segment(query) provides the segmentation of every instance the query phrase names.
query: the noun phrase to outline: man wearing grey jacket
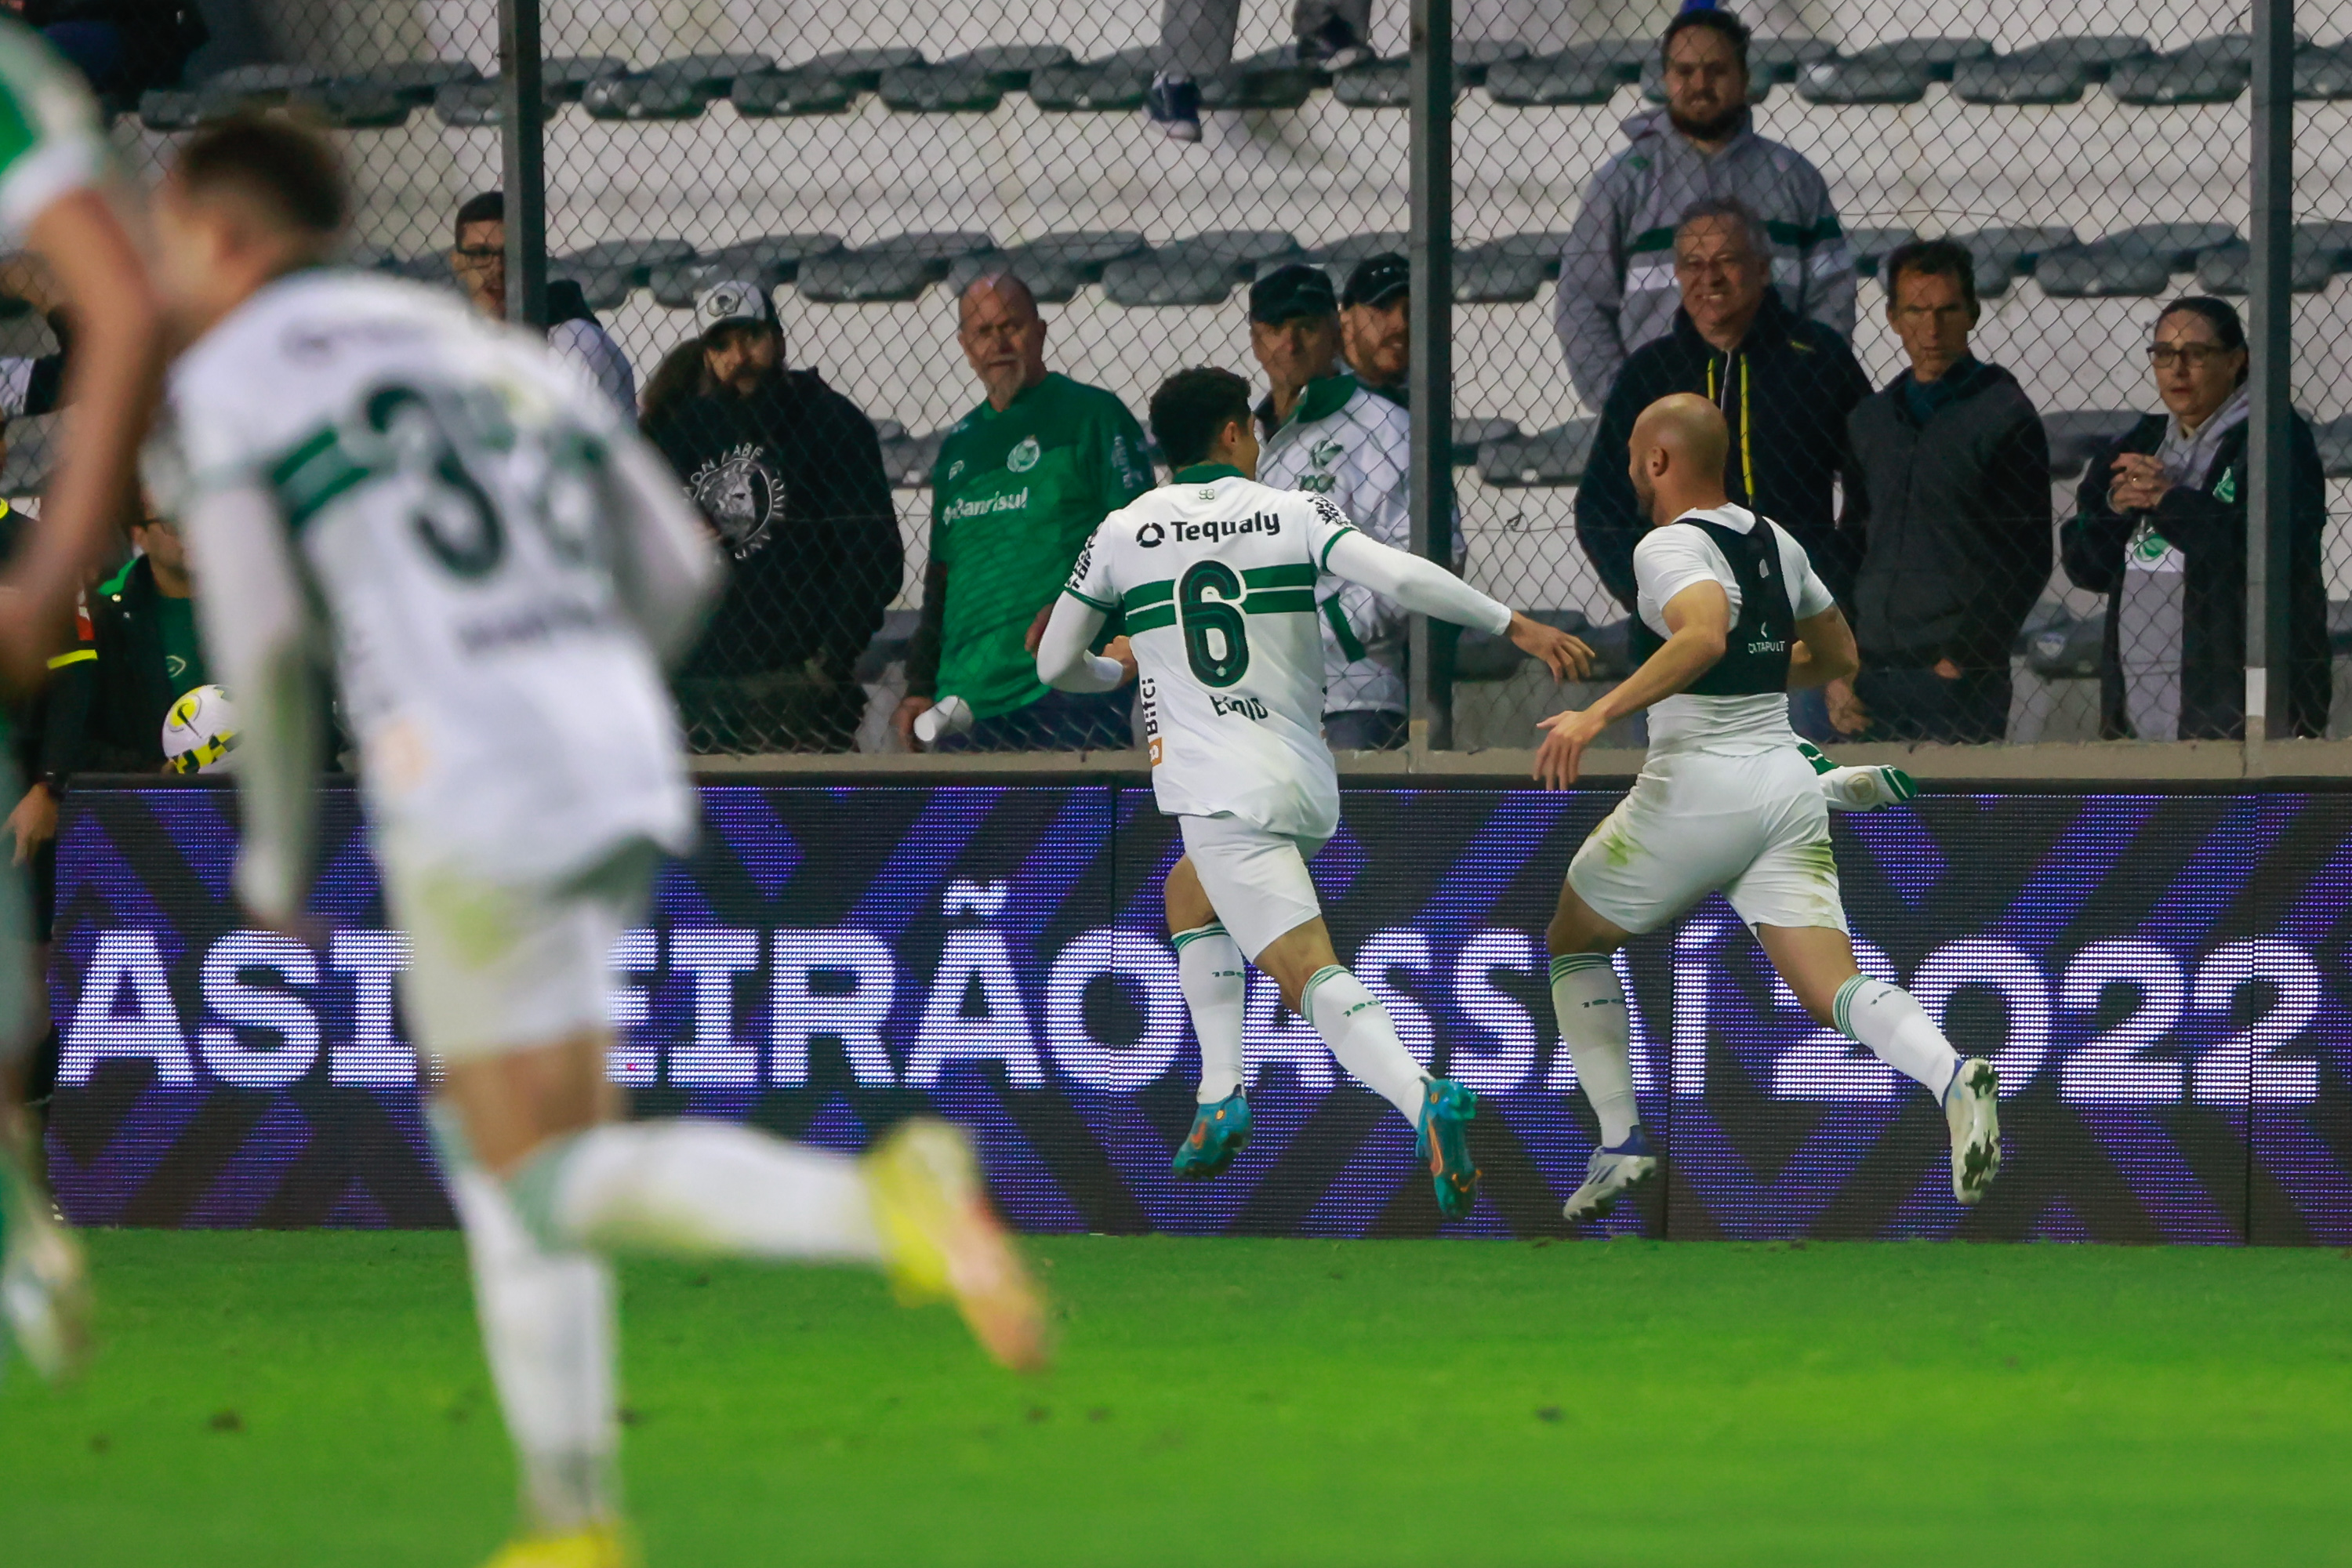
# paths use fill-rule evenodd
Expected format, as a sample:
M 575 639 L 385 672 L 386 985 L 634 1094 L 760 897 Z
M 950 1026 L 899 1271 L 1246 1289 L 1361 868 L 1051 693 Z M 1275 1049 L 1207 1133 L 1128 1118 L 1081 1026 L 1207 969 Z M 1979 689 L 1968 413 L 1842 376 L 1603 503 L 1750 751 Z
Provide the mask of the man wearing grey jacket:
M 1679 300 L 1674 268 L 1674 234 L 1681 216 L 1701 200 L 1734 198 L 1764 220 L 1770 243 L 1772 281 L 1792 314 L 1819 321 L 1850 341 L 1854 325 L 1855 281 L 1852 258 L 1822 175 L 1796 151 L 1756 134 L 1748 105 L 1749 29 L 1727 10 L 1696 6 L 1683 10 L 1667 27 L 1660 46 L 1667 107 L 1633 115 L 1622 123 L 1631 145 L 1597 173 L 1573 225 L 1562 261 L 1555 308 L 1556 325 L 1573 384 L 1586 406 L 1598 410 L 1632 351 L 1671 331 Z

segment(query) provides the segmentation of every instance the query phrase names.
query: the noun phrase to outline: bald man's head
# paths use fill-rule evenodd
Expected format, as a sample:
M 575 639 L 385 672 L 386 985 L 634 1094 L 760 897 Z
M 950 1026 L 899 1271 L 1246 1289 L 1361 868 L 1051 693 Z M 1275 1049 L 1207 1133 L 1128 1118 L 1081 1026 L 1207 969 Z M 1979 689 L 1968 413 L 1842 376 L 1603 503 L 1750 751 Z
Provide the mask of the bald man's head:
M 1726 501 L 1723 479 L 1728 449 L 1728 433 L 1723 416 L 1712 402 L 1696 395 L 1676 394 L 1653 403 L 1637 417 L 1629 443 L 1629 468 L 1635 493 L 1655 525 L 1669 522 L 1689 510 L 1721 505 Z
M 1030 288 L 1008 271 L 988 275 L 974 280 L 959 298 L 959 341 L 971 365 L 984 386 L 990 405 L 1002 412 L 1021 391 L 1043 380 L 1046 373 L 1043 353 L 1045 327 Z

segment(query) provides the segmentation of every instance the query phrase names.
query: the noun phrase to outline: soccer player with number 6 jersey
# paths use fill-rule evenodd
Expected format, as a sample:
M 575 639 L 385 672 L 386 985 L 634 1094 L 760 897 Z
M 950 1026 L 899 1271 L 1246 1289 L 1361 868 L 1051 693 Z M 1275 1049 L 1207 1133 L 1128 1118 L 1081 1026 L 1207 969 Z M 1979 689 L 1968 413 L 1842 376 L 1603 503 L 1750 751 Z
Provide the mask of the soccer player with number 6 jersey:
M 1185 850 L 1165 885 L 1166 911 L 1203 1062 L 1194 1125 L 1174 1161 L 1177 1175 L 1205 1180 L 1228 1166 L 1249 1134 L 1242 1042 L 1245 958 L 1276 980 L 1286 1005 L 1313 1026 L 1344 1068 L 1394 1105 L 1415 1129 L 1442 1215 L 1455 1220 L 1470 1213 L 1479 1178 L 1465 1141 L 1476 1098 L 1465 1086 L 1427 1074 L 1402 1043 L 1382 1005 L 1337 960 L 1307 866 L 1338 827 L 1337 768 L 1320 733 L 1325 670 L 1316 588 L 1326 575 L 1362 584 L 1413 611 L 1506 636 L 1561 677 L 1589 669 L 1591 652 L 1580 641 L 1515 612 L 1433 564 L 1366 539 L 1329 500 L 1255 483 L 1258 451 L 1245 382 L 1228 372 L 1202 368 L 1176 374 L 1152 398 L 1150 426 L 1175 472 L 1172 480 L 1105 519 L 1080 557 L 1038 647 L 1039 676 L 1062 690 L 1106 690 L 1139 676 L 1149 755 L 1160 809 L 1178 818 Z M 1125 633 L 1099 657 L 1087 651 L 1115 611 Z

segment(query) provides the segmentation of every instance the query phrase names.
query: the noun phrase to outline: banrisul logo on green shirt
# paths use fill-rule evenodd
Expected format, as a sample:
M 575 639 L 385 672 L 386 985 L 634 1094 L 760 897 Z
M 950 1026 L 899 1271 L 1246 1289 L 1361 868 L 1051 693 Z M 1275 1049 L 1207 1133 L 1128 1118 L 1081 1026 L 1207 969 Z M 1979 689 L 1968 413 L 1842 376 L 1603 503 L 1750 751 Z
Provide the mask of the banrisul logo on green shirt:
M 1008 453 L 1005 465 L 1010 471 L 1016 473 L 1025 473 L 1036 466 L 1041 457 L 1041 445 L 1034 435 L 1019 442 Z

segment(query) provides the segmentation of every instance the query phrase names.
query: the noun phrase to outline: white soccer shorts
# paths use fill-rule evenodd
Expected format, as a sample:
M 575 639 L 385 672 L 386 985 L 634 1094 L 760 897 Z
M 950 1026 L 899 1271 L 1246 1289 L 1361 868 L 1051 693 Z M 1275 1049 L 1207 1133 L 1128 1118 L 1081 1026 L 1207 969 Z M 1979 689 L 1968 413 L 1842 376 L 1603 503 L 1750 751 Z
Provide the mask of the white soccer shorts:
M 407 935 L 410 956 L 400 979 L 403 1008 L 420 1048 L 456 1062 L 512 1054 L 607 1026 L 612 951 L 619 937 L 641 918 L 659 851 L 641 840 L 624 848 L 580 877 L 562 883 L 519 886 L 483 880 L 448 865 L 411 868 L 388 857 L 381 865 L 388 911 Z
M 1252 961 L 1280 937 L 1321 915 L 1319 900 L 1306 864 L 1324 847 L 1325 839 L 1274 833 L 1229 816 L 1203 816 L 1186 815 L 1178 818 L 1187 855 L 1219 919 L 1245 957 Z
M 1747 925 L 1847 930 L 1823 795 L 1811 767 L 1793 747 L 1752 756 L 1676 753 L 1650 760 L 1633 790 L 1589 837 L 1571 862 L 1568 880 L 1580 898 L 1598 914 L 1630 933 L 1650 932 L 1672 921 L 1709 892 L 1720 889 Z

